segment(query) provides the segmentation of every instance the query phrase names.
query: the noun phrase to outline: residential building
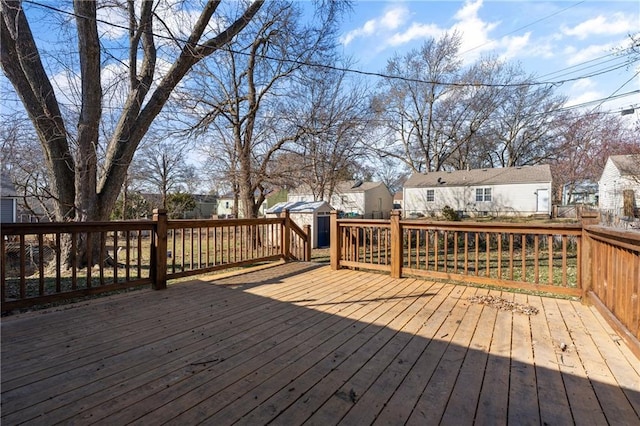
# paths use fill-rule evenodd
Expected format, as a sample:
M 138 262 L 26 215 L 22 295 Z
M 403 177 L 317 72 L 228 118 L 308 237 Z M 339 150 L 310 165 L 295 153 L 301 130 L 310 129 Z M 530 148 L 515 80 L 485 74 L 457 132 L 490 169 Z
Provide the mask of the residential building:
M 463 216 L 543 215 L 550 216 L 552 209 L 550 198 L 552 187 L 551 169 L 548 165 L 502 168 L 494 168 L 452 171 L 445 171 L 413 174 L 405 183 L 403 189 L 404 217 L 440 216 L 444 207 L 449 206 Z
M 217 212 L 217 196 L 208 194 L 194 194 L 195 206 L 193 210 L 184 213 L 184 218 L 189 219 L 211 219 Z
M 8 174 L 3 172 L 1 173 L 0 200 L 0 222 L 5 223 L 13 223 L 17 221 L 17 204 L 18 196 L 15 187 Z
M 598 194 L 598 183 L 587 180 L 584 180 L 573 183 L 564 185 L 562 189 L 562 205 L 593 205 L 597 204 Z
M 227 193 L 219 197 L 216 211 L 218 218 L 234 218 L 234 210 L 235 198 L 233 193 Z M 263 217 L 267 208 L 267 200 L 270 192 L 267 193 L 267 197 L 261 205 L 259 209 L 258 215 Z M 243 218 L 243 213 L 242 208 L 238 208 L 238 214 L 239 218 Z M 242 202 L 239 200 L 237 201 L 240 203 Z M 241 207 L 242 203 L 238 206 Z
M 384 183 L 380 182 L 346 181 L 342 181 L 337 183 L 332 195 L 324 194 L 320 197 L 313 194 L 309 187 L 304 185 L 294 190 L 289 192 L 288 202 L 305 201 L 307 202 L 323 200 L 347 217 L 358 217 L 370 219 L 386 219 L 390 217 L 390 213 L 393 208 L 393 197 L 389 190 Z
M 618 217 L 631 216 L 638 214 L 637 210 L 640 205 L 640 155 L 615 155 L 608 158 L 598 183 L 599 193 L 598 201 L 600 210 Z

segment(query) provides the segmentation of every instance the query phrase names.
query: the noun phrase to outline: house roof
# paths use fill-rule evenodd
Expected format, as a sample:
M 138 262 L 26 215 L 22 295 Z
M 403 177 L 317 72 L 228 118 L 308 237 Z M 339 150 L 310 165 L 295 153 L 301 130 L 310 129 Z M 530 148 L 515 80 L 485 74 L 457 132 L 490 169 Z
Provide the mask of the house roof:
M 366 182 L 355 180 L 349 180 L 347 181 L 341 181 L 336 183 L 334 192 L 335 194 L 358 193 L 364 192 L 377 187 L 385 184 L 381 182 Z M 290 190 L 291 194 L 298 195 L 303 195 L 310 194 L 313 192 L 310 187 L 306 184 L 301 184 L 299 187 L 291 191 Z
M 277 214 L 282 212 L 288 210 L 292 213 L 303 213 L 301 212 L 310 213 L 316 211 L 325 206 L 328 210 L 332 208 L 324 201 L 307 202 L 301 201 L 295 202 L 281 202 L 276 204 L 270 208 L 265 211 L 265 213 L 270 214 Z
M 217 195 L 211 194 L 192 194 L 192 195 L 197 203 L 216 203 L 217 199 Z
M 515 183 L 546 183 L 552 181 L 551 169 L 549 165 L 540 165 L 538 166 L 529 166 L 502 168 L 496 168 L 450 171 L 430 172 L 425 174 L 421 173 L 414 173 L 404 184 L 404 188 L 473 186 L 482 185 L 501 185 Z
M 1 173 L 0 196 L 2 197 L 13 198 L 18 197 L 18 195 L 14 185 L 7 173 Z
M 337 193 L 357 193 L 366 191 L 383 185 L 383 182 L 367 182 L 351 180 L 352 181 L 342 181 L 337 183 L 335 191 Z
M 632 154 L 630 155 L 614 155 L 609 157 L 613 163 L 620 172 L 621 176 L 636 176 L 640 175 L 640 154 Z

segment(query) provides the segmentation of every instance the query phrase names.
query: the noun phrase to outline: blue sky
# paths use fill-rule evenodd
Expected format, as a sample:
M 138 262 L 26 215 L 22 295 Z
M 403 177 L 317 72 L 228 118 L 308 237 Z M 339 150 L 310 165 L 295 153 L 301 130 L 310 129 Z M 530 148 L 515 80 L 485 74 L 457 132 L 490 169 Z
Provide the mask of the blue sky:
M 424 1 L 362 1 L 354 3 L 354 13 L 343 22 L 341 41 L 345 53 L 357 61 L 353 68 L 369 72 L 382 72 L 389 58 L 396 52 L 402 54 L 421 45 L 428 38 L 439 38 L 444 32 L 458 30 L 462 35 L 462 55 L 465 61 L 472 62 L 482 55 L 493 55 L 511 62 L 519 62 L 525 71 L 536 76 L 539 81 L 566 81 L 557 86 L 559 93 L 569 96 L 568 105 L 581 105 L 586 103 L 585 108 L 597 107 L 604 98 L 601 109 L 614 111 L 640 105 L 640 93 L 623 95 L 640 89 L 640 46 L 633 62 L 631 56 L 613 54 L 619 49 L 631 44 L 629 34 L 640 34 L 640 2 L 635 0 L 623 1 L 502 1 L 480 0 L 454 1 Z
M 469 64 L 483 55 L 493 55 L 511 62 L 518 62 L 526 72 L 535 75 L 537 80 L 557 82 L 557 92 L 568 97 L 568 105 L 582 105 L 588 110 L 599 106 L 606 111 L 620 111 L 631 106 L 637 107 L 635 117 L 640 117 L 640 93 L 633 93 L 640 90 L 640 45 L 636 50 L 635 56 L 615 53 L 631 44 L 630 34 L 635 34 L 640 41 L 640 0 L 610 1 L 579 0 L 561 1 L 519 0 L 413 1 L 392 0 L 388 1 L 354 1 L 352 14 L 344 18 L 340 38 L 344 53 L 356 61 L 351 68 L 374 73 L 382 73 L 387 61 L 395 52 L 402 54 L 421 45 L 428 38 L 437 38 L 446 32 L 457 31 L 462 35 L 462 57 Z M 38 43 L 46 43 L 58 30 L 60 16 L 42 7 L 25 3 Z M 127 34 L 124 29 L 108 26 L 101 26 L 102 39 L 117 39 Z M 48 0 L 41 0 L 44 4 L 61 7 L 69 4 Z M 172 26 L 179 32 L 180 20 L 170 14 L 167 19 L 177 21 Z M 66 77 L 54 77 L 62 88 L 67 84 Z M 125 15 L 119 18 L 122 24 L 127 24 Z

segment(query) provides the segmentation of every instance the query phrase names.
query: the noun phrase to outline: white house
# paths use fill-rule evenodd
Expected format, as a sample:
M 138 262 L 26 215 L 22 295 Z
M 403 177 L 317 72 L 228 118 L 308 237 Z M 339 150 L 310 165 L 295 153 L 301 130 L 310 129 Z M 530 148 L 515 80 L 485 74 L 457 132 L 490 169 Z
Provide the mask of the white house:
M 217 207 L 216 212 L 219 218 L 226 218 L 233 215 L 233 208 L 235 203 L 233 194 L 229 193 L 221 196 L 218 199 Z
M 388 218 L 393 207 L 393 197 L 384 183 L 380 182 L 342 181 L 337 183 L 334 191 L 329 200 L 328 194 L 324 194 L 321 198 L 329 204 L 335 209 L 350 217 L 358 217 L 379 219 Z M 300 201 L 318 201 L 309 188 L 305 186 L 301 186 L 295 190 L 290 192 L 287 200 L 291 202 Z
M 217 202 L 217 206 L 216 213 L 219 218 L 233 218 L 233 211 L 235 202 L 233 193 L 228 193 L 219 197 Z M 264 215 L 267 205 L 267 201 L 266 200 L 262 203 L 258 212 L 259 215 Z M 243 214 L 241 207 L 238 211 L 239 217 L 242 218 Z M 240 207 L 243 206 L 240 203 Z
M 598 200 L 600 210 L 612 213 L 617 216 L 625 216 L 624 211 L 624 198 L 626 193 L 629 207 L 637 209 L 640 205 L 640 155 L 615 155 L 608 158 L 601 176 L 598 182 Z
M 405 183 L 403 188 L 404 210 L 405 217 L 440 216 L 443 208 L 447 206 L 465 215 L 474 216 L 531 215 L 535 214 L 550 215 L 552 208 L 550 200 L 552 188 L 552 174 L 549 165 L 497 168 L 421 173 L 413 174 Z
M 585 205 L 594 205 L 597 203 L 598 191 L 598 184 L 589 180 L 584 180 L 565 184 L 562 189 L 562 205 L 574 205 L 578 204 Z
M 17 197 L 18 199 L 16 189 L 7 173 L 1 173 L 0 200 L 0 222 L 5 223 L 13 223 L 17 221 Z
M 276 217 L 286 210 L 289 210 L 290 218 L 301 228 L 305 225 L 311 225 L 311 247 L 314 248 L 330 246 L 330 213 L 333 209 L 329 204 L 324 201 L 309 202 L 299 201 L 297 202 L 280 202 L 265 211 L 267 217 L 274 216 Z

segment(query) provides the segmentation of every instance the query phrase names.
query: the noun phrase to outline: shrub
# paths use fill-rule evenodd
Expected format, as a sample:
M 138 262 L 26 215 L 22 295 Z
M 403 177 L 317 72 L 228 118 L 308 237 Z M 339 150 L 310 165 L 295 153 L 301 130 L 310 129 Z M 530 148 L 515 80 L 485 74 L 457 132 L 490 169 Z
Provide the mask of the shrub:
M 449 221 L 460 221 L 461 219 L 459 213 L 448 205 L 444 205 L 442 212 L 444 218 Z

